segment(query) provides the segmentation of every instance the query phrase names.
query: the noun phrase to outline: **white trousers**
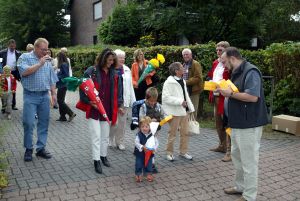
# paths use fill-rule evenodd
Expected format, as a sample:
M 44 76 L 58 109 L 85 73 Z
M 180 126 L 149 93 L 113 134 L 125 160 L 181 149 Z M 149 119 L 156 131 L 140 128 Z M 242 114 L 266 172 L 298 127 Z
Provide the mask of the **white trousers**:
M 123 144 L 125 132 L 125 128 L 127 120 L 127 112 L 128 112 L 127 108 L 124 108 L 125 112 L 124 115 L 120 115 L 120 113 L 118 113 L 117 121 L 116 125 L 112 126 L 111 126 L 110 130 L 109 139 L 111 144 L 113 145 L 114 140 L 117 146 L 119 146 L 121 144 Z
M 107 123 L 109 122 L 96 120 L 90 118 L 89 120 L 88 118 L 88 124 L 90 131 L 91 135 L 92 149 L 92 154 L 93 160 L 100 160 L 100 156 L 105 157 L 107 156 L 107 152 L 109 137 L 110 125 Z
M 244 129 L 232 129 L 231 136 L 231 155 L 232 161 L 236 171 L 235 180 L 235 186 L 236 190 L 243 192 L 243 196 L 246 200 L 251 201 L 255 201 L 257 196 L 258 176 L 258 171 L 259 153 L 260 143 L 262 132 L 263 126 L 259 127 Z

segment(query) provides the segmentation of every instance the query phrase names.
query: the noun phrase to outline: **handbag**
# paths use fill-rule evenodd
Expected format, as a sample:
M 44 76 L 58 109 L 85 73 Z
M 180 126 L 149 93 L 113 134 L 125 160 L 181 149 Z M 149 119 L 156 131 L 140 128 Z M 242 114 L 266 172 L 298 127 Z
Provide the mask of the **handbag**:
M 196 120 L 194 116 L 194 113 L 192 113 L 189 115 L 188 124 L 188 129 L 189 133 L 200 134 L 200 126 L 198 122 Z

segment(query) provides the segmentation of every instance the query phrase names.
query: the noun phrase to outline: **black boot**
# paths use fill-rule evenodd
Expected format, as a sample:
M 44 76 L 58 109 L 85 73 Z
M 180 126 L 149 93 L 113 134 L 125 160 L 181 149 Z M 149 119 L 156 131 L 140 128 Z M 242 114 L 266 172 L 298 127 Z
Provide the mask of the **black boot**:
M 107 157 L 101 157 L 103 156 L 100 157 L 102 162 L 104 166 L 109 167 L 110 167 L 110 164 L 108 160 L 107 161 Z
M 94 160 L 94 164 L 95 170 L 98 174 L 102 174 L 102 170 L 100 160 Z

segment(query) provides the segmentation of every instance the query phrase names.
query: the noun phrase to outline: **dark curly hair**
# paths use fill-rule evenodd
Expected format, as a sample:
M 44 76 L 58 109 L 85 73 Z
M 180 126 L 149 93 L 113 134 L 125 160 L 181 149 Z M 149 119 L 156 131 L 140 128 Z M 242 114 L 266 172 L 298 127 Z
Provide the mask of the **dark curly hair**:
M 105 66 L 107 62 L 107 58 L 111 55 L 113 56 L 114 64 L 113 62 L 112 66 L 110 66 L 115 68 L 117 64 L 117 57 L 115 53 L 114 53 L 112 49 L 108 48 L 107 48 L 105 49 L 101 52 L 102 53 L 98 55 L 95 61 L 95 66 L 97 69 L 101 69 Z

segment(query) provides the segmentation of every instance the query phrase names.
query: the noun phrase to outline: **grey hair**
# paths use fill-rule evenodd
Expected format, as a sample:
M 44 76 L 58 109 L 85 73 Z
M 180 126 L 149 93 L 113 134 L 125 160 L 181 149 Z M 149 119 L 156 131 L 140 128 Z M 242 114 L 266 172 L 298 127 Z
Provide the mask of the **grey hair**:
M 170 64 L 168 68 L 169 68 L 169 71 L 171 76 L 175 76 L 176 74 L 176 70 L 179 70 L 182 65 L 180 62 L 175 62 L 171 64 Z
M 192 53 L 191 49 L 187 48 L 186 48 L 182 50 L 182 54 L 184 54 L 186 52 L 190 54 L 192 54 Z
M 117 49 L 113 52 L 118 56 L 123 56 L 124 58 L 126 54 L 123 50 Z
M 63 53 L 66 53 L 68 51 L 66 47 L 62 47 L 60 51 Z

